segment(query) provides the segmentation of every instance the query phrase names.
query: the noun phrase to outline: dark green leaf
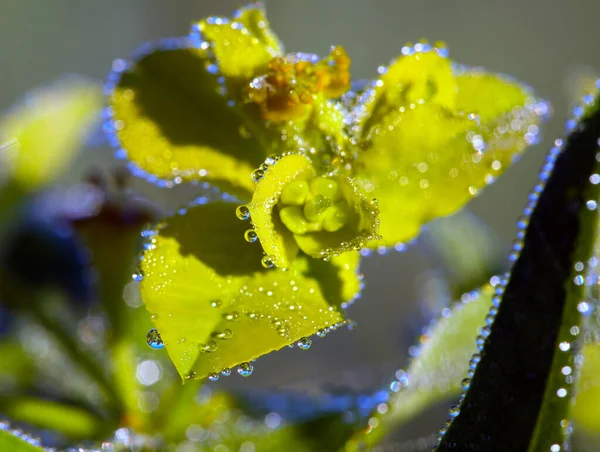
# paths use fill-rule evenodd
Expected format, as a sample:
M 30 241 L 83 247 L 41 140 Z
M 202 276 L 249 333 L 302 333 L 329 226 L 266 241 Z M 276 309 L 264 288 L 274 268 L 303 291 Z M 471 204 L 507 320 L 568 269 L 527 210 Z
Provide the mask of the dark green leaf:
M 590 177 L 597 172 L 598 139 L 600 135 L 600 110 L 596 107 L 570 134 L 564 145 L 552 150 L 541 178 L 545 186 L 532 210 L 524 235 L 522 250 L 516 259 L 503 292 L 498 297 L 499 307 L 485 343 L 468 391 L 460 407 L 450 409 L 455 416 L 438 446 L 437 451 L 561 451 L 568 431 L 564 428 L 572 388 L 569 381 L 561 371 L 565 366 L 573 366 L 574 355 L 577 351 L 576 337 L 581 317 L 577 310 L 577 304 L 582 298 L 584 287 L 584 269 L 592 251 L 593 240 L 597 225 L 598 185 L 590 184 Z

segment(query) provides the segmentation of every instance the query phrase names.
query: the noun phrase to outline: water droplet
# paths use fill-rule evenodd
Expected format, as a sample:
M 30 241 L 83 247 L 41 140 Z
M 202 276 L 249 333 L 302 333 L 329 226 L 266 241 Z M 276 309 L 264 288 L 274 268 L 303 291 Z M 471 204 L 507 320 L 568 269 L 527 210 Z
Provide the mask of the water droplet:
M 264 176 L 264 171 L 260 169 L 257 169 L 253 171 L 251 175 L 252 180 L 256 183 L 260 181 Z
M 205 351 L 210 353 L 216 351 L 218 348 L 218 344 L 214 341 L 209 341 L 205 346 L 204 344 L 204 349 Z
M 449 413 L 450 417 L 457 417 L 460 412 L 460 408 L 458 405 L 454 405 L 449 409 Z
M 347 324 L 347 327 L 348 331 L 354 331 L 357 327 L 358 326 L 356 321 L 352 320 L 349 320 Z
M 226 320 L 231 321 L 237 321 L 239 318 L 239 312 L 237 311 L 231 311 L 231 312 L 223 314 L 223 318 Z
M 481 355 L 477 354 L 474 354 L 471 359 L 469 363 L 470 368 L 473 369 L 474 369 L 481 360 Z
M 471 381 L 469 378 L 465 378 L 461 381 L 461 385 L 462 389 L 466 391 L 468 389 L 469 389 Z
M 253 229 L 249 229 L 245 231 L 244 236 L 245 240 L 248 242 L 252 243 L 256 241 L 258 237 L 258 236 L 255 230 Z
M 232 338 L 233 334 L 232 330 L 228 329 L 226 329 L 221 332 L 217 332 L 213 333 L 214 337 L 216 337 L 219 339 L 225 340 L 230 339 Z
M 268 165 L 273 165 L 279 160 L 279 156 L 274 154 L 269 156 L 265 159 L 265 163 Z
M 224 368 L 221 372 L 222 375 L 225 376 L 230 376 L 231 374 L 231 369 L 229 368 Z
M 268 269 L 273 267 L 274 266 L 274 262 L 272 258 L 270 256 L 266 255 L 262 257 L 261 263 L 263 267 Z
M 236 215 L 238 219 L 243 220 L 248 220 L 250 217 L 250 213 L 249 208 L 245 205 L 241 205 L 236 208 Z
M 188 374 L 185 378 L 187 380 L 192 380 L 196 377 L 196 373 L 197 372 L 193 371 L 192 372 Z
M 484 347 L 485 343 L 485 337 L 484 337 L 480 335 L 476 337 L 476 345 L 478 350 L 482 351 Z
M 214 300 L 210 302 L 211 306 L 211 307 L 216 308 L 220 307 L 222 305 L 222 301 L 220 300 Z
M 326 333 L 325 329 L 319 329 L 316 334 L 317 334 L 318 337 L 325 337 L 327 335 L 327 331 Z
M 164 344 L 160 335 L 160 334 L 157 329 L 153 328 L 147 334 L 146 340 L 148 345 L 153 349 L 158 350 L 164 348 Z
M 307 350 L 311 347 L 312 343 L 311 339 L 310 339 L 306 337 L 302 337 L 297 343 L 298 347 L 303 350 Z
M 247 377 L 251 375 L 253 371 L 253 367 L 250 363 L 246 362 L 245 363 L 241 363 L 238 368 L 238 373 L 243 377 Z
M 208 375 L 208 379 L 212 381 L 216 381 L 219 380 L 219 374 L 214 372 Z

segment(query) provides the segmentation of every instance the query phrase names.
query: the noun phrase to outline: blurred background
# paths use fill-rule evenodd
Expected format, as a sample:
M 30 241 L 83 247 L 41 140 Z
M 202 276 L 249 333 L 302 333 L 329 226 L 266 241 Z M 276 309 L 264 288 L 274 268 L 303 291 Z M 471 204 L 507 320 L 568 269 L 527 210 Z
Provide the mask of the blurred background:
M 431 0 L 266 0 L 270 23 L 290 52 L 300 51 L 326 54 L 331 44 L 343 45 L 351 57 L 353 79 L 373 78 L 378 67 L 398 55 L 403 44 L 425 38 L 431 42 L 442 40 L 448 44 L 453 61 L 509 74 L 534 88 L 538 95 L 550 100 L 555 113 L 542 130 L 542 142 L 526 152 L 522 159 L 467 207 L 480 224 L 474 227 L 486 237 L 455 261 L 444 259 L 443 235 L 428 232 L 405 252 L 369 257 L 363 263 L 366 285 L 362 298 L 348 311 L 359 324 L 354 332 L 339 331 L 323 339 L 316 339 L 309 353 L 291 348 L 259 359 L 251 379 L 223 379 L 216 385 L 259 388 L 292 387 L 304 391 L 319 391 L 332 387 L 369 388 L 390 380 L 395 370 L 406 365 L 409 349 L 425 324 L 459 291 L 473 289 L 457 275 L 465 260 L 484 267 L 483 278 L 503 269 L 515 230 L 515 224 L 546 152 L 555 138 L 560 137 L 573 99 L 576 75 L 586 68 L 600 69 L 598 22 L 600 11 L 599 0 L 546 0 L 483 2 L 476 0 L 435 1 Z M 69 73 L 80 73 L 103 81 L 114 58 L 125 58 L 144 42 L 186 34 L 192 21 L 208 15 L 229 15 L 243 2 L 227 0 L 142 0 L 87 2 L 68 0 L 2 0 L 0 15 L 0 59 L 1 63 L 0 108 L 5 110 L 31 88 Z M 78 182 L 83 172 L 92 165 L 111 167 L 120 165 L 107 145 L 102 143 L 79 155 L 75 171 L 69 171 L 64 183 Z M 139 192 L 172 210 L 192 199 L 197 192 L 188 187 L 164 191 L 139 180 L 134 184 Z M 437 426 L 447 416 L 445 406 L 432 415 Z M 410 432 L 414 438 L 432 431 L 426 428 Z M 467 220 L 445 219 L 448 228 Z M 466 232 L 461 239 L 466 243 L 473 237 Z

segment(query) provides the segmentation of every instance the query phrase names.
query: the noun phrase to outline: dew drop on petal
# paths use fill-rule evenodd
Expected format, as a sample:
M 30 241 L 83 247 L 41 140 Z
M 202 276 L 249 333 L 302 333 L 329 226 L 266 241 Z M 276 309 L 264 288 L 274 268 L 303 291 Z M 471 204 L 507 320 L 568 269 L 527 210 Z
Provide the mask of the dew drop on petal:
M 252 243 L 256 241 L 258 237 L 258 236 L 255 230 L 253 229 L 249 229 L 245 231 L 244 236 L 245 240 L 250 243 Z
M 307 350 L 311 347 L 312 343 L 311 339 L 310 339 L 306 337 L 302 337 L 297 343 L 298 347 L 303 350 Z
M 251 375 L 253 371 L 253 367 L 250 363 L 246 362 L 245 363 L 241 363 L 238 368 L 238 373 L 243 377 L 247 377 Z
M 215 372 L 208 374 L 208 379 L 212 381 L 217 381 L 219 378 L 219 374 Z
M 214 333 L 214 337 L 223 340 L 231 339 L 233 337 L 233 333 L 231 329 L 225 329 L 221 332 L 216 332 Z
M 237 311 L 231 311 L 231 312 L 223 314 L 223 318 L 228 321 L 237 321 L 239 318 L 239 312 Z
M 274 265 L 273 259 L 270 256 L 266 255 L 262 257 L 261 263 L 263 267 L 268 269 L 273 267 Z
M 248 220 L 250 217 L 250 212 L 249 208 L 245 205 L 241 205 L 236 208 L 236 215 L 238 219 L 243 220 Z
M 148 332 L 146 337 L 146 341 L 150 348 L 157 350 L 164 348 L 164 344 L 160 335 L 160 334 L 156 328 L 153 328 Z
M 204 350 L 208 352 L 213 352 L 217 350 L 218 348 L 218 344 L 214 341 L 210 341 L 204 346 Z
M 264 176 L 264 171 L 261 169 L 257 169 L 252 172 L 251 177 L 254 182 L 259 182 Z
M 269 165 L 273 165 L 279 160 L 279 156 L 275 155 L 270 155 L 265 161 L 266 164 Z

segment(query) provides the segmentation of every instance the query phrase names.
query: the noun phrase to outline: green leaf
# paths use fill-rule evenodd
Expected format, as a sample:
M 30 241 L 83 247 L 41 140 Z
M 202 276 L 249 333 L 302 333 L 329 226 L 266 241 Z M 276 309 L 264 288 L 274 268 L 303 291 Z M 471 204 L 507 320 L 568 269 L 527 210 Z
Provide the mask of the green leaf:
M 126 153 L 127 158 L 147 174 L 166 181 L 171 184 L 184 181 L 205 180 L 222 188 L 233 191 L 247 198 L 253 189 L 253 183 L 250 177 L 252 170 L 260 164 L 270 152 L 269 145 L 263 142 L 262 132 L 255 133 L 256 126 L 252 119 L 236 107 L 228 106 L 228 98 L 221 92 L 223 88 L 218 81 L 218 75 L 209 71 L 211 63 L 205 51 L 199 48 L 185 47 L 189 42 L 182 40 L 175 43 L 167 42 L 122 68 L 123 62 L 117 63 L 112 78 L 115 85 L 114 91 L 110 96 L 109 123 L 110 135 Z
M 44 449 L 29 443 L 22 439 L 14 435 L 8 431 L 0 429 L 0 450 L 14 452 L 42 452 Z
M 372 447 L 381 441 L 383 436 L 414 419 L 421 413 L 434 404 L 458 394 L 461 389 L 461 379 L 466 376 L 469 358 L 477 351 L 475 339 L 483 324 L 489 308 L 494 289 L 491 285 L 487 285 L 478 292 L 469 294 L 463 302 L 458 302 L 424 335 L 420 339 L 420 351 L 418 357 L 412 360 L 406 372 L 400 371 L 396 374 L 397 379 L 391 384 L 393 394 L 388 404 L 388 411 L 383 415 L 376 411 L 372 416 L 379 420 L 376 428 L 369 428 L 365 431 L 358 432 L 346 446 L 346 450 L 363 450 L 359 447 Z
M 343 321 L 339 306 L 357 285 L 349 276 L 350 261 L 329 263 L 330 267 L 340 265 L 338 284 L 323 279 L 336 272 L 331 269 L 315 271 L 310 259 L 304 256 L 298 257 L 286 271 L 279 269 L 265 269 L 261 264 L 263 253 L 258 243 L 247 243 L 244 239 L 244 231 L 248 226 L 235 217 L 235 204 L 216 202 L 190 208 L 186 214 L 172 217 L 158 230 L 158 234 L 152 237 L 142 263 L 144 278 L 141 285 L 142 298 L 162 338 L 171 359 L 183 379 L 200 378 L 249 361 L 316 333 L 320 329 L 331 327 Z M 333 291 L 338 294 L 338 298 L 325 298 Z
M 14 340 L 4 338 L 0 343 L 0 356 L 2 356 L 0 363 L 0 387 L 9 387 L 13 389 L 22 389 L 30 386 L 35 378 L 35 367 L 32 361 L 22 348 L 20 343 Z
M 498 310 L 482 331 L 485 341 L 475 369 L 470 376 L 470 385 L 461 404 L 451 409 L 452 419 L 436 450 L 440 451 L 455 450 L 549 450 L 555 445 L 562 449 L 567 435 L 563 420 L 568 418 L 570 396 L 574 393 L 573 378 L 564 374 L 572 369 L 579 344 L 577 340 L 582 323 L 578 305 L 584 296 L 586 267 L 592 253 L 598 220 L 596 202 L 599 196 L 598 184 L 589 183 L 592 175 L 598 171 L 597 153 L 600 134 L 600 110 L 597 103 L 568 137 L 564 147 L 551 150 L 541 177 L 541 185 L 537 187 L 532 202 L 528 209 L 532 212 L 525 230 L 521 254 L 515 254 L 515 262 L 505 285 L 493 301 Z
M 102 103 L 101 89 L 99 85 L 82 77 L 71 76 L 47 86 L 38 88 L 27 95 L 24 103 L 16 105 L 0 119 L 0 144 L 8 143 L 7 147 L 0 147 L 0 183 L 4 171 L 9 173 L 8 181 L 26 191 L 34 190 L 57 179 L 66 170 L 80 148 L 86 134 L 97 119 Z
M 0 411 L 4 415 L 15 421 L 23 422 L 40 428 L 57 431 L 72 439 L 91 439 L 98 438 L 101 434 L 106 434 L 114 426 L 108 425 L 96 415 L 80 407 L 57 403 L 57 402 L 29 397 L 5 396 L 0 396 Z M 0 450 L 13 450 L 11 449 L 3 449 L 0 446 Z
M 402 67 L 404 71 L 398 74 L 393 64 L 373 91 L 357 108 L 360 139 L 364 142 L 356 161 L 356 177 L 360 188 L 369 196 L 378 199 L 381 212 L 380 241 L 371 242 L 371 247 L 390 246 L 411 240 L 418 234 L 422 225 L 438 217 L 452 214 L 461 208 L 484 187 L 495 180 L 535 138 L 543 115 L 548 107 L 536 99 L 528 89 L 516 83 L 491 74 L 463 68 L 450 78 L 443 64 L 446 60 L 431 51 L 422 52 L 420 61 L 415 53 Z

